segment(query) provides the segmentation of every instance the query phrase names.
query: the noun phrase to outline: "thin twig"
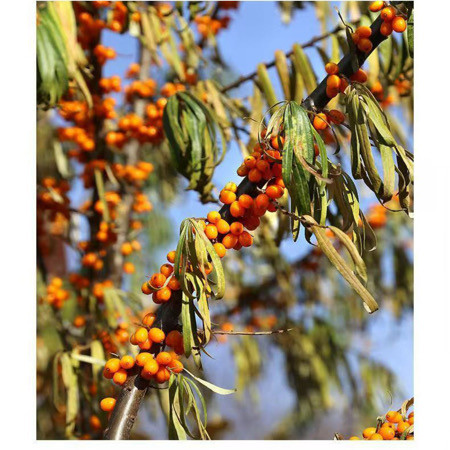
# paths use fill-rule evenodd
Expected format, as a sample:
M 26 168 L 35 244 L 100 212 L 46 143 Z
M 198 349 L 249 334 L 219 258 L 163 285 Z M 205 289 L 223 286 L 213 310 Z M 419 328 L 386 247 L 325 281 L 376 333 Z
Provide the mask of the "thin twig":
M 231 331 L 215 330 L 211 330 L 211 333 L 217 335 L 257 335 L 255 336 L 261 335 L 265 335 L 280 334 L 292 331 L 294 329 L 292 328 L 288 329 L 283 329 L 268 331 L 249 332 L 243 331 Z

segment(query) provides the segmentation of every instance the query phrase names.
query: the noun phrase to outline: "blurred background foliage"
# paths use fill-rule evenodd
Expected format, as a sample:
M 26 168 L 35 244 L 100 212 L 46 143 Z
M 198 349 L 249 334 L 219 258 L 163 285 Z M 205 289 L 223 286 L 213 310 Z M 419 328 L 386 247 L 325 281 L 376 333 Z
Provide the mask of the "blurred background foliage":
M 258 139 L 255 123 L 274 102 L 284 99 L 300 100 L 313 90 L 324 75 L 323 64 L 329 60 L 337 62 L 349 48 L 334 5 L 349 24 L 370 24 L 376 16 L 367 11 L 367 2 L 308 2 L 271 2 L 270 7 L 256 2 L 38 2 L 37 89 L 37 233 L 38 257 L 37 312 L 37 427 L 38 439 L 99 438 L 108 418 L 98 409 L 99 399 L 118 389 L 100 375 L 103 362 L 112 353 L 129 353 L 128 332 L 145 312 L 155 308 L 139 291 L 145 275 L 157 270 L 166 253 L 174 247 L 183 215 L 203 217 L 211 205 L 203 206 L 199 201 L 214 203 L 218 186 L 236 178 L 235 171 L 242 157 L 250 153 Z M 412 220 L 404 213 L 386 211 L 362 182 L 357 182 L 362 208 L 376 235 L 377 249 L 363 253 L 369 276 L 368 288 L 380 305 L 379 317 L 367 315 L 353 292 L 316 246 L 291 241 L 287 217 L 279 213 L 263 218 L 252 248 L 228 255 L 223 261 L 227 282 L 224 300 L 211 305 L 212 320 L 218 331 L 207 350 L 215 359 L 204 361 L 206 379 L 239 390 L 233 398 L 218 399 L 205 390 L 209 413 L 208 432 L 213 439 L 297 439 L 332 438 L 334 432 L 349 433 L 362 427 L 366 418 L 386 411 L 391 403 L 411 394 L 411 334 L 405 338 L 405 369 L 399 373 L 389 363 L 389 358 L 403 359 L 401 348 L 390 352 L 391 342 L 408 327 L 413 309 L 413 279 Z M 124 204 L 130 188 L 106 169 L 99 183 L 86 183 L 85 167 L 94 157 L 72 157 L 73 143 L 61 140 L 57 130 L 68 123 L 57 113 L 69 88 L 89 107 L 103 97 L 98 88 L 99 78 L 119 74 L 126 86 L 132 86 L 134 79 L 124 79 L 128 62 L 143 62 L 144 53 L 150 59 L 143 79 L 154 79 L 159 91 L 148 98 L 139 95 L 131 101 L 121 92 L 111 94 L 116 100 L 116 117 L 102 119 L 95 132 L 96 150 L 110 164 L 131 161 L 130 149 L 107 144 L 106 133 L 116 130 L 119 117 L 138 111 L 157 98 L 173 95 L 178 85 L 203 103 L 220 130 L 220 140 L 228 147 L 224 162 L 211 173 L 212 184 L 202 184 L 197 192 L 185 191 L 189 184 L 175 168 L 166 138 L 138 144 L 139 160 L 153 163 L 153 173 L 138 187 L 151 203 L 151 211 L 129 213 L 122 232 L 127 242 L 137 240 L 142 250 L 123 257 L 116 242 L 105 252 L 104 265 L 98 272 L 89 270 L 82 264 L 86 253 L 80 243 L 93 240 L 101 218 L 91 206 L 105 195 L 102 191 L 118 191 Z M 368 86 L 386 112 L 397 141 L 412 152 L 413 89 L 413 66 L 408 34 L 386 40 L 367 60 Z M 278 29 L 315 21 L 306 32 L 308 39 L 277 43 L 283 50 L 273 55 L 260 49 L 267 62 L 257 61 L 249 75 L 227 60 L 231 53 L 248 52 L 246 47 L 230 49 L 225 38 L 235 21 L 241 33 L 254 20 L 257 8 L 279 12 L 272 29 L 259 32 L 276 34 Z M 157 395 L 149 395 L 134 431 L 133 438 L 165 438 L 166 391 L 157 391 Z M 343 125 L 335 128 L 342 149 L 336 156 L 333 136 L 322 133 L 330 158 L 349 171 L 349 132 Z M 92 42 L 115 47 L 124 56 L 99 68 L 92 56 Z M 83 11 L 108 25 L 87 43 Z M 60 307 L 45 301 L 54 278 L 62 279 Z M 288 329 L 293 331 L 263 335 L 227 336 L 226 331 L 270 331 Z M 118 30 L 113 23 L 120 3 L 125 9 Z M 134 264 L 133 274 L 122 271 L 125 262 Z M 328 107 L 344 109 L 337 97 Z M 375 355 L 373 349 L 383 350 L 381 358 Z M 199 372 L 187 362 L 190 372 Z

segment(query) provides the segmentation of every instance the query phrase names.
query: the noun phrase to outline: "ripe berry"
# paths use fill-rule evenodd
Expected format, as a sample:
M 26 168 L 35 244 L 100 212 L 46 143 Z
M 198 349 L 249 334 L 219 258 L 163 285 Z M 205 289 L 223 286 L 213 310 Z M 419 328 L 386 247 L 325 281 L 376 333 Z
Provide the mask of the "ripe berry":
M 168 301 L 171 297 L 171 289 L 167 287 L 164 287 L 154 293 L 154 295 L 159 302 L 164 302 Z
M 246 231 L 244 231 L 239 237 L 239 243 L 244 247 L 249 247 L 252 245 L 253 241 L 253 237 Z
M 230 191 L 224 190 L 222 190 L 219 198 L 221 202 L 225 204 L 229 204 L 233 203 L 236 199 L 236 194 Z
M 320 113 L 315 116 L 313 121 L 313 125 L 316 130 L 324 130 L 328 126 L 326 122 L 327 118 L 326 119 L 326 114 L 322 113 Z
M 155 288 L 161 288 L 164 284 L 166 281 L 166 276 L 165 276 L 161 273 L 156 273 L 154 274 L 153 274 L 150 281 L 151 285 Z
M 230 226 L 230 232 L 234 235 L 239 235 L 244 231 L 244 227 L 242 223 L 238 222 L 233 222 Z
M 365 429 L 364 429 L 362 433 L 363 437 L 367 439 L 369 439 L 375 432 L 376 434 L 376 428 L 374 427 L 369 427 Z
M 155 379 L 159 384 L 163 383 L 169 380 L 170 376 L 170 372 L 164 367 L 160 367 L 156 374 L 155 375 Z
M 167 278 L 169 278 L 173 272 L 173 266 L 167 263 L 160 267 L 160 273 L 161 273 Z
M 156 356 L 156 360 L 159 365 L 162 365 L 167 366 L 172 360 L 172 359 L 171 355 L 167 352 L 161 352 Z
M 233 182 L 229 182 L 225 185 L 224 189 L 230 191 L 234 193 L 237 191 L 237 185 Z
M 125 369 L 121 368 L 114 374 L 113 378 L 113 382 L 118 385 L 122 385 L 126 382 L 127 378 L 127 372 Z
M 267 187 L 265 192 L 268 197 L 272 199 L 277 199 L 283 196 L 283 188 L 279 187 L 281 186 L 274 185 L 272 185 Z
M 335 75 L 339 72 L 339 68 L 337 64 L 330 62 L 325 65 L 325 71 L 330 75 Z
M 392 29 L 396 32 L 401 33 L 405 31 L 407 26 L 407 24 L 404 18 L 399 16 L 396 16 L 392 21 Z
M 369 440 L 383 440 L 383 437 L 378 433 L 374 433 L 370 436 Z
M 216 225 L 217 229 L 220 234 L 226 234 L 229 232 L 230 228 L 229 223 L 222 219 L 220 219 L 217 223 Z
M 134 334 L 135 339 L 137 343 L 141 343 L 145 342 L 148 338 L 148 332 L 146 328 L 140 327 L 142 328 L 138 328 Z
M 363 52 L 366 53 L 370 52 L 372 50 L 373 46 L 372 42 L 369 39 L 365 38 L 361 38 L 358 43 L 358 49 Z
M 222 242 L 223 246 L 227 249 L 231 249 L 236 245 L 238 241 L 238 237 L 233 234 L 229 233 L 223 237 Z
M 380 27 L 380 32 L 383 36 L 387 36 L 391 35 L 393 30 L 392 23 L 390 22 L 383 22 Z
M 248 180 L 254 183 L 258 183 L 262 179 L 262 175 L 260 171 L 258 169 L 254 168 L 255 169 L 250 170 L 248 174 Z
M 399 423 L 402 419 L 402 418 L 401 414 L 396 411 L 389 411 L 386 415 L 386 420 L 391 423 Z
M 391 7 L 393 6 L 389 6 L 384 8 L 383 8 L 380 14 L 381 19 L 384 21 L 391 21 L 394 19 L 396 12 L 395 8 Z
M 156 315 L 153 313 L 147 313 L 142 320 L 142 323 L 147 326 L 150 327 L 152 326 L 156 319 Z
M 136 364 L 139 366 L 143 367 L 146 363 L 148 361 L 151 359 L 153 359 L 153 355 L 147 352 L 140 352 L 136 357 Z
M 239 198 L 238 201 L 241 206 L 246 209 L 250 208 L 252 206 L 253 202 L 253 198 L 250 196 L 246 194 L 242 194 Z
M 377 12 L 381 10 L 384 6 L 385 2 L 383 1 L 373 1 L 369 7 L 369 10 L 372 12 Z
M 340 81 L 341 81 L 340 77 L 336 75 L 329 75 L 327 78 L 327 87 L 329 87 L 331 89 L 338 89 L 340 85 Z
M 147 281 L 142 284 L 141 289 L 142 293 L 146 295 L 150 295 L 153 292 L 148 282 Z
M 108 412 L 112 411 L 114 408 L 116 403 L 116 399 L 109 397 L 102 399 L 100 403 L 100 407 L 103 411 Z
M 124 369 L 130 369 L 134 366 L 135 362 L 133 357 L 128 355 L 126 355 L 122 357 L 120 361 L 120 366 Z
M 141 372 L 141 376 L 146 379 L 149 379 L 157 373 L 159 369 L 159 365 L 156 361 L 155 359 L 150 359 L 148 360 L 147 360 Z
M 172 330 L 167 334 L 165 342 L 167 346 L 172 347 L 172 348 L 178 345 L 182 342 L 183 338 L 181 333 L 177 330 Z
M 167 368 L 171 369 L 171 371 L 177 374 L 181 372 L 183 372 L 182 371 L 184 367 L 182 363 L 178 360 L 173 358 L 169 364 L 168 363 Z
M 105 365 L 105 371 L 113 374 L 117 372 L 120 368 L 120 360 L 117 358 L 112 358 L 107 361 Z
M 164 341 L 165 335 L 163 331 L 161 329 L 157 328 L 151 328 L 149 332 L 148 331 L 148 336 L 151 341 L 156 343 L 160 343 Z
M 174 251 L 170 251 L 167 255 L 167 260 L 171 263 L 173 264 L 175 262 L 176 252 Z
M 218 221 L 221 220 L 221 216 L 219 212 L 215 211 L 210 211 L 207 216 L 207 220 L 212 224 L 217 224 Z
M 215 243 L 214 246 L 214 248 L 219 257 L 222 258 L 226 255 L 226 249 L 224 245 L 220 243 Z
M 370 27 L 366 26 L 361 26 L 357 28 L 356 32 L 359 36 L 361 38 L 367 38 L 371 36 L 372 35 L 372 31 Z
M 236 218 L 241 217 L 245 214 L 245 208 L 242 207 L 238 201 L 234 201 L 230 206 L 230 214 L 234 217 Z
M 395 432 L 391 427 L 385 426 L 387 427 L 382 426 L 379 430 L 378 433 L 382 436 L 383 440 L 392 440 L 395 436 Z
M 208 224 L 205 229 L 205 233 L 208 238 L 208 239 L 212 240 L 216 239 L 218 235 L 218 231 L 216 226 L 212 224 Z

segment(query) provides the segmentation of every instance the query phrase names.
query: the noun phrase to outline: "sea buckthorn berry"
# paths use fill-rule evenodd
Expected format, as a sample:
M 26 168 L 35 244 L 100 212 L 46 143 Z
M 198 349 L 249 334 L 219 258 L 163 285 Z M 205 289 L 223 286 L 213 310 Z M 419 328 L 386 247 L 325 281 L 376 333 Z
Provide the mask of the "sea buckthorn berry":
M 218 231 L 216 226 L 212 224 L 210 224 L 206 226 L 205 233 L 208 238 L 208 239 L 212 240 L 216 239 L 218 235 Z
M 164 287 L 154 293 L 154 295 L 158 301 L 158 302 L 163 303 L 168 301 L 171 297 L 171 289 L 167 287 Z
M 226 234 L 229 232 L 230 228 L 229 223 L 222 219 L 220 219 L 217 223 L 216 225 L 217 229 L 220 234 Z
M 113 374 L 117 372 L 120 368 L 120 360 L 117 358 L 112 358 L 108 360 L 105 365 L 105 371 Z
M 313 125 L 316 130 L 323 130 L 328 127 L 326 120 L 327 120 L 326 115 L 327 114 L 321 113 L 320 113 L 316 115 L 313 120 Z
M 239 243 L 244 247 L 249 247 L 252 245 L 253 241 L 253 237 L 246 231 L 245 231 L 240 235 L 239 236 Z
M 339 94 L 340 90 L 339 88 L 333 88 L 329 86 L 327 86 L 326 89 L 326 93 L 327 97 L 332 98 L 336 97 Z
M 154 323 L 156 319 L 156 315 L 153 313 L 148 313 L 143 317 L 142 322 L 145 326 L 151 327 Z
M 152 286 L 156 288 L 160 288 L 165 284 L 166 280 L 166 276 L 165 276 L 161 273 L 156 273 L 152 275 L 150 282 Z
M 349 83 L 348 83 L 346 79 L 342 78 L 341 80 L 340 89 L 339 87 L 340 92 L 342 92 L 343 93 L 348 86 Z
M 131 244 L 132 243 L 126 242 L 122 244 L 121 248 L 121 252 L 124 256 L 128 256 L 129 255 L 133 252 L 133 248 Z
M 253 198 L 247 194 L 243 194 L 239 197 L 238 201 L 241 206 L 246 209 L 250 208 L 252 206 L 253 202 Z
M 263 173 L 270 169 L 270 165 L 266 160 L 260 159 L 262 160 L 257 161 L 256 166 L 257 169 L 262 173 Z
M 120 366 L 124 369 L 130 369 L 134 366 L 135 362 L 133 357 L 128 355 L 126 355 L 122 357 L 120 361 Z
M 114 374 L 113 378 L 113 382 L 118 385 L 122 385 L 126 382 L 127 378 L 127 372 L 125 369 L 121 368 Z
M 244 219 L 244 225 L 248 230 L 252 231 L 256 230 L 259 226 L 260 224 L 260 220 L 259 218 L 254 216 L 250 216 L 250 217 Z
M 238 201 L 234 201 L 230 206 L 230 213 L 233 217 L 237 218 L 238 217 L 242 217 L 245 213 L 245 208 L 244 208 L 240 205 Z
M 244 165 L 249 169 L 253 169 L 256 165 L 256 160 L 253 156 L 249 156 L 244 159 Z
M 135 267 L 133 263 L 129 262 L 125 262 L 123 266 L 123 271 L 128 274 L 130 274 L 134 273 L 135 269 Z
M 148 336 L 151 341 L 156 343 L 160 343 L 164 341 L 165 337 L 165 334 L 161 329 L 157 328 L 151 328 L 148 333 Z
M 356 33 L 359 34 L 360 38 L 368 38 L 372 35 L 372 31 L 370 27 L 366 26 L 361 26 L 357 28 Z
M 214 246 L 214 248 L 219 257 L 222 258 L 226 255 L 226 249 L 224 245 L 220 243 L 215 243 Z
M 139 366 L 143 367 L 146 363 L 148 360 L 153 359 L 153 355 L 151 353 L 145 352 L 140 352 L 136 357 L 136 364 Z
M 222 190 L 219 198 L 221 202 L 225 204 L 229 204 L 233 203 L 236 199 L 236 194 L 230 191 L 224 190 Z
M 383 440 L 383 437 L 378 433 L 374 433 L 370 436 L 369 440 Z
M 360 39 L 360 38 L 359 34 L 355 32 L 354 34 L 353 32 L 351 36 L 353 41 L 355 45 L 357 45 Z
M 362 69 L 358 69 L 358 71 L 350 77 L 350 80 L 355 81 L 362 83 L 365 83 L 367 80 L 367 73 Z
M 337 64 L 330 62 L 325 65 L 325 69 L 326 73 L 330 75 L 334 75 L 338 74 L 339 70 L 339 68 Z
M 160 366 L 161 365 L 167 366 L 172 360 L 170 353 L 166 352 L 161 352 L 156 356 L 156 360 Z
M 370 52 L 372 50 L 373 46 L 372 42 L 369 39 L 365 38 L 361 38 L 358 43 L 358 49 L 363 52 L 366 53 Z
M 158 371 L 159 369 L 159 365 L 156 360 L 152 358 L 146 361 L 141 372 L 141 376 L 146 379 L 148 379 L 155 375 Z
M 268 197 L 272 199 L 277 199 L 283 196 L 283 188 L 277 185 L 271 185 L 266 188 L 265 192 Z
M 100 430 L 102 426 L 101 423 L 100 419 L 98 418 L 99 417 L 94 415 L 90 417 L 89 422 L 90 427 L 94 430 Z
M 142 328 L 138 328 L 134 334 L 136 342 L 138 343 L 142 343 L 146 341 L 148 338 L 148 332 L 146 328 L 140 327 Z
M 340 81 L 341 81 L 340 77 L 336 75 L 329 75 L 327 78 L 327 87 L 334 89 L 338 89 L 340 85 Z
M 244 231 L 244 227 L 242 223 L 238 222 L 233 222 L 230 226 L 230 232 L 234 235 L 239 235 Z
M 84 316 L 76 316 L 74 319 L 73 324 L 76 328 L 80 328 L 84 326 L 86 324 L 86 320 Z
M 166 367 L 176 374 L 181 373 L 184 368 L 183 364 L 178 360 L 173 358 L 172 359 L 171 361 Z
M 399 423 L 402 419 L 402 417 L 400 413 L 396 411 L 389 411 L 386 415 L 386 420 L 391 423 Z
M 237 189 L 237 185 L 233 182 L 229 182 L 225 185 L 224 189 L 230 191 L 234 193 L 236 193 Z
M 365 429 L 364 429 L 362 433 L 363 437 L 367 439 L 369 439 L 375 432 L 376 434 L 376 428 L 374 427 L 369 427 Z
M 360 440 L 360 438 L 356 436 L 353 436 L 348 439 L 350 440 Z
M 212 224 L 217 224 L 218 221 L 221 220 L 221 216 L 219 212 L 215 211 L 210 211 L 207 216 L 207 220 Z
M 160 267 L 160 273 L 161 273 L 167 278 L 169 278 L 173 272 L 173 266 L 167 263 Z
M 370 4 L 369 9 L 372 12 L 377 12 L 381 10 L 384 6 L 385 2 L 383 1 L 375 1 Z
M 394 18 L 396 14 L 396 11 L 394 7 L 390 6 L 386 7 L 381 10 L 380 16 L 383 21 L 392 21 Z
M 168 288 L 174 291 L 180 290 L 181 286 L 179 282 L 175 277 L 176 276 L 172 276 L 169 281 L 167 285 Z
M 379 430 L 378 433 L 379 434 L 382 436 L 383 440 L 392 440 L 395 436 L 395 430 L 394 430 L 390 427 L 387 426 L 385 427 L 382 426 Z
M 141 343 L 138 344 L 138 345 L 140 349 L 145 351 L 150 350 L 151 346 L 152 346 L 152 342 L 147 339 L 145 342 Z
M 238 237 L 233 234 L 229 233 L 230 234 L 225 235 L 222 240 L 222 243 L 226 249 L 231 249 L 235 246 L 238 241 Z
M 136 339 L 135 333 L 133 333 L 130 337 L 130 343 L 133 345 L 137 345 L 139 344 Z
M 116 399 L 109 397 L 102 399 L 100 403 L 100 407 L 102 411 L 109 412 L 113 410 L 115 406 L 116 402 Z
M 169 380 L 170 376 L 170 372 L 164 367 L 160 367 L 156 374 L 155 375 L 155 380 L 159 383 L 161 384 Z
M 268 205 L 269 207 L 270 200 L 267 194 L 260 194 L 255 198 L 254 203 L 257 208 L 263 209 L 267 209 Z
M 114 374 L 115 373 L 110 372 L 105 369 L 104 369 L 102 374 L 104 378 L 108 379 L 112 379 Z
M 247 176 L 249 172 L 249 170 L 243 163 L 237 170 L 237 175 L 243 177 Z
M 402 17 L 400 16 L 396 16 L 392 21 L 392 29 L 396 32 L 401 33 L 405 31 L 407 26 L 406 20 Z
M 175 251 L 171 251 L 167 254 L 167 258 L 168 262 L 172 263 L 172 265 L 175 261 L 176 253 Z
M 390 22 L 383 22 L 380 27 L 380 32 L 383 36 L 387 36 L 391 35 L 393 30 L 392 23 Z
M 172 347 L 172 348 L 181 343 L 183 339 L 182 334 L 177 330 L 172 330 L 167 334 L 165 342 L 167 346 Z
M 410 424 L 407 422 L 402 420 L 398 423 L 397 428 L 397 432 L 400 434 L 402 434 L 406 429 L 410 427 Z
M 254 168 L 248 172 L 248 180 L 254 183 L 258 183 L 262 179 L 262 175 L 260 171 L 258 169 Z
M 142 284 L 141 289 L 142 293 L 146 295 L 150 295 L 153 292 L 148 282 L 147 281 Z

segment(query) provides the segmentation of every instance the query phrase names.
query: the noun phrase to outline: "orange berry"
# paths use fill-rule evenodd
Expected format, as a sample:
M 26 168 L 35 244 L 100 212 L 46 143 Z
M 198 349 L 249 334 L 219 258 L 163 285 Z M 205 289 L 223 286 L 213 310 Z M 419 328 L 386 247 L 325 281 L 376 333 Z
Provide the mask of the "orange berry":
M 253 198 L 250 196 L 246 194 L 242 194 L 239 198 L 238 201 L 241 206 L 246 209 L 250 208 L 253 204 Z
M 246 168 L 251 169 L 255 168 L 257 160 L 256 162 L 256 160 L 253 156 L 249 156 L 244 159 L 244 164 Z
M 222 190 L 219 198 L 221 202 L 225 204 L 229 204 L 233 203 L 236 199 L 236 194 L 230 191 L 224 190 Z
M 360 438 L 356 436 L 353 436 L 348 439 L 350 440 L 360 440 Z
M 258 169 L 254 168 L 255 169 L 250 170 L 248 174 L 248 180 L 254 183 L 258 183 L 262 179 L 262 175 L 260 171 Z
M 394 18 L 396 14 L 396 9 L 391 6 L 390 6 L 383 8 L 381 11 L 380 16 L 383 21 L 392 21 Z
M 123 266 L 123 269 L 125 273 L 130 274 L 134 273 L 135 269 L 135 267 L 133 263 L 129 262 L 125 262 Z
M 402 434 L 406 429 L 410 427 L 410 424 L 407 422 L 402 420 L 398 423 L 397 428 L 397 432 L 400 434 Z
M 372 50 L 373 46 L 372 42 L 369 39 L 365 38 L 361 38 L 358 43 L 358 49 L 363 52 L 366 53 L 370 52 Z
M 233 217 L 237 218 L 238 217 L 242 217 L 245 213 L 245 208 L 242 207 L 238 201 L 234 201 L 230 206 L 230 213 Z
M 141 376 L 146 379 L 149 379 L 157 373 L 159 369 L 159 365 L 156 360 L 152 358 L 152 359 L 147 360 L 141 372 Z
M 341 80 L 339 76 L 337 75 L 329 75 L 327 78 L 327 87 L 329 87 L 331 89 L 338 89 L 340 86 L 340 82 Z
M 146 363 L 148 361 L 151 359 L 153 359 L 153 355 L 151 353 L 147 352 L 140 352 L 136 357 L 136 365 L 143 367 Z
M 134 334 L 135 339 L 137 343 L 144 343 L 148 338 L 148 332 L 146 328 L 141 327 L 139 328 L 138 328 Z
M 376 434 L 376 428 L 374 427 L 369 427 L 365 429 L 364 429 L 362 433 L 363 437 L 367 439 L 369 439 L 375 432 Z
M 120 368 L 120 360 L 117 358 L 112 358 L 108 360 L 105 365 L 105 372 L 108 372 L 112 374 L 116 373 Z
M 80 328 L 84 326 L 86 324 L 86 320 L 84 316 L 76 316 L 74 319 L 73 324 L 76 328 Z
M 320 113 L 315 116 L 313 121 L 313 125 L 316 130 L 323 130 L 328 127 L 326 120 L 327 120 L 326 115 L 327 114 L 321 113 Z
M 232 248 L 236 245 L 238 241 L 238 237 L 233 234 L 229 233 L 223 237 L 222 242 L 223 246 L 227 249 L 231 249 Z
M 392 440 L 395 436 L 395 432 L 391 427 L 387 426 L 383 427 L 383 426 L 379 429 L 378 434 L 380 434 L 382 436 L 383 440 Z
M 405 31 L 407 26 L 406 20 L 402 17 L 400 16 L 396 16 L 392 21 L 392 29 L 396 32 L 401 33 Z
M 167 255 L 167 260 L 171 263 L 173 264 L 175 262 L 176 252 L 174 251 L 170 251 Z
M 393 30 L 392 23 L 390 22 L 383 22 L 380 27 L 380 32 L 383 36 L 387 36 L 391 35 Z
M 326 93 L 327 97 L 332 98 L 333 98 L 339 94 L 340 89 L 338 88 L 334 88 L 327 86 L 326 89 Z
M 276 185 L 271 185 L 267 187 L 265 192 L 268 197 L 272 199 L 277 199 L 283 196 L 284 190 L 280 186 Z
M 165 335 L 163 331 L 161 329 L 157 328 L 151 328 L 149 332 L 148 331 L 148 336 L 151 341 L 156 343 L 160 343 L 164 341 L 165 337 Z
M 116 399 L 109 397 L 102 399 L 100 403 L 100 407 L 103 411 L 108 412 L 112 411 L 114 408 L 116 403 Z
M 141 289 L 142 293 L 146 295 L 150 295 L 153 292 L 148 282 L 147 281 L 142 284 Z
M 172 275 L 173 271 L 173 266 L 167 263 L 160 267 L 160 273 L 162 273 L 166 278 L 166 279 L 170 277 Z
M 126 242 L 122 244 L 121 249 L 121 253 L 126 256 L 132 253 L 133 252 L 133 248 L 131 244 L 132 243 Z
M 216 239 L 218 235 L 218 231 L 216 226 L 212 224 L 210 224 L 206 226 L 205 231 L 206 236 L 211 240 Z
M 149 327 L 151 327 L 154 323 L 156 319 L 156 315 L 153 313 L 148 313 L 143 317 L 142 322 L 145 325 Z
M 224 189 L 230 191 L 234 193 L 236 193 L 237 189 L 237 185 L 233 182 L 229 182 L 225 185 Z
M 253 241 L 253 237 L 246 231 L 244 231 L 239 237 L 239 243 L 244 247 L 249 247 L 252 245 Z
M 118 385 L 122 385 L 126 382 L 127 378 L 127 372 L 125 369 L 121 368 L 114 374 L 113 378 L 113 382 Z
M 402 417 L 400 413 L 396 411 L 389 411 L 386 415 L 386 420 L 391 423 L 399 423 L 402 419 Z
M 214 246 L 214 248 L 219 257 L 222 258 L 226 255 L 226 249 L 224 245 L 220 243 L 215 243 Z
M 154 298 L 155 300 L 155 297 L 158 302 L 159 303 L 163 303 L 168 301 L 171 297 L 171 289 L 167 287 L 164 287 L 154 293 Z
M 120 361 L 120 366 L 124 369 L 130 369 L 134 366 L 135 362 L 133 357 L 128 355 L 126 355 L 122 357 Z
M 265 194 L 259 194 L 255 199 L 254 201 L 255 207 L 262 209 L 267 209 L 268 205 L 269 207 L 270 200 L 269 196 Z
M 233 222 L 230 226 L 230 232 L 234 235 L 239 235 L 244 231 L 244 227 L 242 223 L 238 222 Z
M 182 371 L 184 367 L 182 363 L 179 360 L 172 358 L 171 362 L 166 366 L 167 368 L 171 369 L 171 371 L 177 374 L 181 372 L 183 372 Z
M 165 382 L 169 380 L 170 376 L 170 372 L 164 367 L 160 367 L 156 374 L 155 375 L 155 380 L 160 384 Z
M 230 229 L 230 225 L 225 220 L 221 219 L 216 224 L 217 229 L 220 234 L 226 234 L 228 233 Z
M 361 26 L 357 28 L 356 32 L 359 36 L 361 38 L 367 38 L 371 36 L 372 35 L 372 31 L 370 27 L 366 26 Z
M 350 77 L 350 80 L 355 81 L 362 83 L 366 82 L 367 80 L 367 76 L 366 72 L 362 69 L 358 69 L 358 71 Z
M 265 160 L 261 159 L 257 161 L 256 165 L 256 169 L 257 169 L 262 173 L 263 173 L 270 169 L 270 164 Z
M 369 440 L 383 440 L 383 437 L 378 433 L 374 433 L 370 436 Z
M 327 114 L 329 120 L 336 124 L 342 124 L 345 120 L 345 114 L 338 110 L 330 110 Z
M 150 282 L 152 286 L 156 288 L 160 288 L 165 284 L 166 280 L 166 276 L 165 276 L 161 273 L 156 273 L 152 275 Z
M 177 330 L 172 330 L 167 334 L 165 342 L 167 346 L 174 348 L 177 344 L 178 345 L 182 342 L 183 338 L 181 333 Z
M 176 276 L 172 276 L 169 281 L 167 285 L 168 288 L 175 291 L 180 290 L 181 286 L 179 282 L 175 277 Z
M 339 70 L 339 68 L 337 64 L 330 62 L 325 65 L 325 69 L 326 73 L 330 75 L 334 75 L 338 74 Z
M 210 211 L 207 216 L 207 220 L 212 224 L 217 224 L 218 221 L 221 220 L 221 216 L 219 212 L 215 211 Z
M 163 365 L 165 366 L 169 364 L 172 360 L 170 353 L 166 352 L 160 352 L 156 357 L 156 361 L 157 361 L 159 365 Z
M 372 12 L 377 12 L 381 10 L 384 6 L 385 2 L 383 1 L 375 1 L 370 4 L 369 9 Z
M 98 418 L 99 417 L 94 415 L 90 417 L 89 422 L 90 427 L 94 430 L 100 430 L 102 426 L 101 423 L 100 419 Z

